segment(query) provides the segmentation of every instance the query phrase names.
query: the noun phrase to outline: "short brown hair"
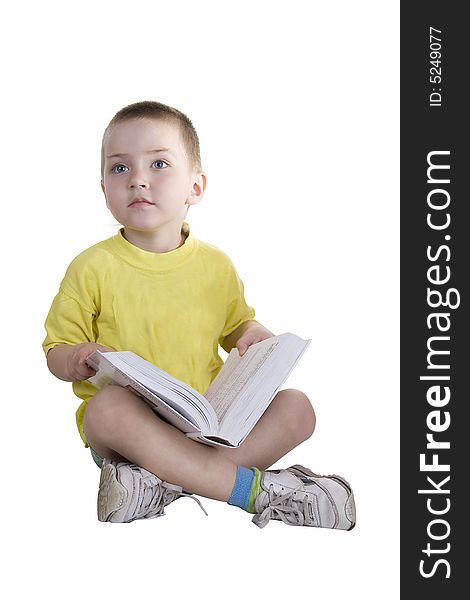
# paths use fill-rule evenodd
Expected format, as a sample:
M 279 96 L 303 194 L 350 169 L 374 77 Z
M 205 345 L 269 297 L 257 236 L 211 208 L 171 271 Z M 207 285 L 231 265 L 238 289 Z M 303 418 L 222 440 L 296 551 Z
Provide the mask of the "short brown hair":
M 103 178 L 104 168 L 104 143 L 106 134 L 112 127 L 118 123 L 133 119 L 155 119 L 174 122 L 179 128 L 185 149 L 188 155 L 191 166 L 196 170 L 201 171 L 201 166 L 200 149 L 198 135 L 190 119 L 183 113 L 177 109 L 155 101 L 140 101 L 126 106 L 118 111 L 111 120 L 106 128 L 102 138 L 101 155 L 101 175 Z

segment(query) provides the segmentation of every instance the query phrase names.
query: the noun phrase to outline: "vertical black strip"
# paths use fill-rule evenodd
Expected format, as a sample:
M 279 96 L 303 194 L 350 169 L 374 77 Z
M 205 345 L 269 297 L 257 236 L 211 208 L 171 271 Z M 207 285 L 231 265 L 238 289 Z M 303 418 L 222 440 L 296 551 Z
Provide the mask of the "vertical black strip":
M 464 89 L 468 87 L 468 60 L 470 56 L 468 23 L 463 14 L 464 2 L 401 2 L 401 386 L 401 598 L 452 599 L 466 596 L 468 565 L 466 543 L 469 529 L 470 497 L 464 489 L 470 470 L 470 422 L 468 415 L 470 395 L 465 376 L 470 372 L 469 333 L 470 193 L 467 181 L 470 170 L 470 110 Z M 419 379 L 422 377 L 448 377 L 448 379 Z

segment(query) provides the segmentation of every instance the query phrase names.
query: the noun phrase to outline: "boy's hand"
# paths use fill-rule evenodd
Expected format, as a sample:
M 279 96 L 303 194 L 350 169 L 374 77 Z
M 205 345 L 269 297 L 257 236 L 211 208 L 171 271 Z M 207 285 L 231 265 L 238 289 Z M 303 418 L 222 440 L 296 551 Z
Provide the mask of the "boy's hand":
M 241 336 L 236 343 L 236 346 L 239 351 L 239 356 L 243 356 L 249 347 L 254 344 L 274 336 L 274 334 L 268 330 L 263 326 L 256 322 L 252 322 L 248 328 Z
M 74 345 L 61 344 L 50 349 L 47 355 L 47 362 L 49 370 L 57 377 L 64 381 L 75 382 L 84 380 L 94 375 L 95 371 L 87 366 L 85 361 L 95 350 L 99 350 L 103 352 L 112 351 L 111 349 L 96 343 L 83 343 Z
M 65 364 L 65 374 L 70 381 L 81 381 L 87 379 L 95 374 L 95 371 L 86 364 L 86 359 L 97 350 L 104 352 L 113 351 L 109 348 L 96 343 L 83 343 L 73 346 L 68 354 Z

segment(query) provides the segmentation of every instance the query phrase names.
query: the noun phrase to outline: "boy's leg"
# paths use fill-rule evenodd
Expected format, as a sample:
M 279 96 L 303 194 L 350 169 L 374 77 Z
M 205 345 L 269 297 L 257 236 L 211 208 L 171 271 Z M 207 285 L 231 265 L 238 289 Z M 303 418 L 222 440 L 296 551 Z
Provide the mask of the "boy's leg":
M 214 448 L 191 440 L 176 428 L 160 419 L 145 402 L 126 389 L 118 386 L 108 385 L 97 393 L 90 401 L 85 413 L 84 430 L 89 443 L 101 457 L 116 460 L 125 460 L 138 465 L 156 475 L 161 479 L 182 487 L 185 491 L 227 502 L 233 488 L 236 476 L 236 464 Z
M 174 427 L 164 422 L 141 400 L 129 391 L 117 386 L 107 386 L 91 400 L 85 414 L 84 429 L 90 444 L 101 457 L 118 461 L 127 460 L 135 463 L 156 474 L 162 479 L 180 486 L 184 489 L 200 495 L 226 501 L 230 495 L 235 479 L 236 465 L 266 469 L 310 436 L 315 428 L 315 415 L 309 399 L 301 391 L 290 389 L 279 392 L 242 445 L 236 449 L 205 446 L 189 439 Z
M 217 447 L 218 452 L 236 464 L 247 467 L 256 467 L 262 471 L 265 470 L 313 434 L 316 421 L 314 410 L 307 396 L 297 389 L 287 389 L 281 391 L 277 394 L 264 414 L 239 448 L 235 449 Z
M 177 429 L 158 418 L 144 402 L 127 390 L 116 386 L 107 386 L 92 398 L 85 414 L 84 427 L 89 442 L 102 457 L 109 458 L 124 457 L 135 465 L 106 463 L 103 468 L 98 501 L 99 519 L 121 522 L 163 514 L 163 507 L 180 494 L 182 488 L 200 495 L 228 502 L 255 514 L 253 521 L 262 528 L 270 519 L 283 520 L 286 524 L 343 529 L 351 529 L 355 524 L 354 496 L 347 481 L 337 475 L 321 476 L 298 464 L 281 471 L 266 471 L 240 466 L 239 461 L 266 467 L 311 435 L 314 427 L 314 414 L 305 396 L 294 390 L 286 390 L 278 395 L 240 449 L 229 450 L 207 446 L 191 440 Z M 123 476 L 126 482 L 116 474 L 118 468 L 124 468 Z M 135 480 L 132 469 L 140 472 Z M 165 484 L 158 477 L 173 484 Z M 142 473 L 140 466 L 148 472 Z

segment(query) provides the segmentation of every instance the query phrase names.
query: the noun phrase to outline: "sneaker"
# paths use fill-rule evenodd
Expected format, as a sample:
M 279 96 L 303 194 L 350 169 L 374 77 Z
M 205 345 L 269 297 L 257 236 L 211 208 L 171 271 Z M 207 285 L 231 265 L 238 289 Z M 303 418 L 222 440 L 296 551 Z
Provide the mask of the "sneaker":
M 321 476 L 300 465 L 294 465 L 285 470 L 270 470 L 263 472 L 260 484 L 262 490 L 255 500 L 255 515 L 252 520 L 260 528 L 264 527 L 271 519 L 281 520 L 288 525 L 318 527 L 349 530 L 355 526 L 356 516 L 354 497 L 349 483 L 338 475 Z
M 139 519 L 154 518 L 165 515 L 164 508 L 174 500 L 180 497 L 190 497 L 198 503 L 203 511 L 207 514 L 199 500 L 191 495 L 183 491 L 181 487 L 164 482 L 150 472 L 134 464 L 123 462 L 118 462 L 105 459 L 102 466 L 98 498 L 98 520 L 104 522 L 127 523 Z

